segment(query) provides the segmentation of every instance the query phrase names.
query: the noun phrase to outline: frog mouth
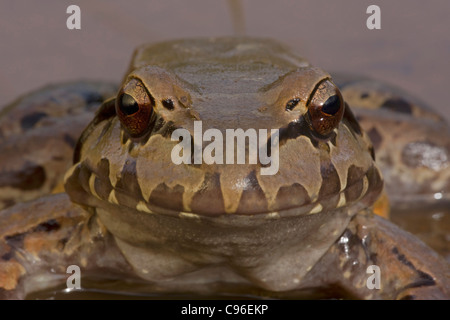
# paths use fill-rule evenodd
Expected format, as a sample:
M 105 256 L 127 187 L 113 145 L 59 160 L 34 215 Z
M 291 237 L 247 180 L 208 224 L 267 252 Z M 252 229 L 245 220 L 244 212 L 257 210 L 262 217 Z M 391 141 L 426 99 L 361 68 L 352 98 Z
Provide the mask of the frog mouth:
M 93 207 L 116 206 L 129 208 L 147 214 L 161 214 L 173 216 L 190 217 L 248 216 L 258 216 L 268 218 L 314 214 L 324 211 L 329 211 L 353 205 L 358 207 L 371 205 L 382 191 L 383 183 L 378 169 L 374 164 L 366 171 L 359 170 L 357 175 L 352 177 L 352 181 L 346 185 L 345 189 L 338 192 L 320 195 L 315 199 L 310 199 L 307 195 L 305 190 L 299 183 L 289 187 L 279 188 L 276 199 L 272 204 L 268 204 L 268 199 L 259 185 L 254 173 L 248 176 L 249 183 L 241 195 L 232 211 L 225 208 L 222 194 L 224 190 L 220 188 L 220 177 L 218 173 L 206 175 L 199 190 L 194 193 L 187 193 L 181 185 L 168 186 L 165 182 L 159 184 L 151 193 L 150 197 L 145 199 L 135 175 L 123 174 L 113 187 L 107 175 L 100 175 L 101 171 L 94 172 L 84 163 L 79 163 L 73 167 L 67 177 L 66 184 L 66 190 L 74 202 Z M 96 168 L 108 167 L 105 163 Z
M 161 203 L 154 201 L 150 203 L 146 202 L 142 202 L 135 207 L 140 211 L 151 213 L 167 213 L 172 214 L 176 213 L 183 217 L 212 217 L 232 215 L 235 216 L 260 216 L 266 218 L 274 218 L 314 214 L 359 204 L 354 207 L 358 210 L 362 207 L 366 207 L 370 205 L 377 199 L 383 188 L 383 183 L 377 167 L 373 166 L 368 171 L 363 173 L 343 190 L 335 194 L 317 198 L 313 201 L 304 198 L 298 199 L 297 203 L 290 202 L 286 200 L 287 194 L 293 189 L 287 188 L 284 192 L 284 196 L 280 196 L 278 206 L 269 208 L 264 205 L 265 201 L 263 193 L 254 191 L 248 195 L 246 201 L 241 195 L 240 204 L 234 212 L 226 212 L 221 208 L 213 210 L 214 203 L 208 202 L 202 202 L 203 206 L 198 206 L 189 211 L 183 210 L 179 207 L 171 207 L 167 205 L 167 202 Z M 213 198 L 212 194 L 205 194 L 204 197 L 199 199 L 201 202 L 205 198 Z M 264 203 L 258 207 L 254 204 L 257 202 Z M 303 191 L 297 194 L 304 196 Z M 295 188 L 299 189 L 298 184 Z

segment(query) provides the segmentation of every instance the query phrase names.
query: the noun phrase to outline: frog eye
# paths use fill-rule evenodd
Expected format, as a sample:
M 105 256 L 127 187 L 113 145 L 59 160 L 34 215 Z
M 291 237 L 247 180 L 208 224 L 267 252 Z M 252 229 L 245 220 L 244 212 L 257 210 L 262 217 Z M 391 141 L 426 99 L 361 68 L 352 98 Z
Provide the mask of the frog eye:
M 116 112 L 125 130 L 133 137 L 140 137 L 149 131 L 151 127 L 151 121 L 155 104 L 155 100 L 149 93 L 139 79 L 131 79 L 123 88 L 119 93 L 116 100 Z
M 337 87 L 329 80 L 325 80 L 318 85 L 311 96 L 308 106 L 308 115 L 310 123 L 315 132 L 322 136 L 327 136 L 338 126 L 343 116 L 345 106 L 344 105 L 343 99 L 341 94 Z

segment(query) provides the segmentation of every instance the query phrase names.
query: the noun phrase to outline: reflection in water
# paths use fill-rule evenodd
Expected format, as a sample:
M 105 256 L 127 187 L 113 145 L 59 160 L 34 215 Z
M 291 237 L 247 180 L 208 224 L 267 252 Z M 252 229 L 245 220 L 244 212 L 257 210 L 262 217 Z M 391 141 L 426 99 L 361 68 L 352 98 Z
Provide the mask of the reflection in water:
M 444 257 L 450 263 L 450 200 L 442 200 L 432 205 L 428 204 L 417 203 L 409 204 L 407 208 L 399 208 L 391 212 L 391 220 L 402 228 L 414 234 Z

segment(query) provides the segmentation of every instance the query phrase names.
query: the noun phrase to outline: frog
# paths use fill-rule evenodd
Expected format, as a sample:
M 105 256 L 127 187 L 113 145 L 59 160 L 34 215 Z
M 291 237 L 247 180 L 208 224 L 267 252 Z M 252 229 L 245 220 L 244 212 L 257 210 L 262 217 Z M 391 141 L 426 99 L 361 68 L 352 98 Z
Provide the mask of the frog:
M 449 190 L 448 129 L 442 117 L 389 87 L 376 81 L 344 75 L 334 76 L 312 65 L 288 46 L 271 39 L 243 36 L 173 40 L 142 45 L 136 49 L 129 67 L 118 89 L 112 84 L 82 82 L 44 88 L 4 109 L 0 124 L 2 143 L 12 156 L 13 144 L 37 142 L 29 148 L 46 154 L 44 161 L 35 155 L 2 164 L 3 209 L 0 214 L 0 298 L 5 299 L 25 299 L 35 292 L 67 284 L 69 266 L 79 266 L 82 280 L 90 278 L 119 282 L 127 293 L 161 297 L 247 297 L 291 299 L 446 299 L 450 298 L 449 265 L 445 258 L 418 238 L 387 219 L 387 194 L 393 198 L 392 204 L 404 204 L 401 194 L 421 195 L 424 202 L 432 201 L 428 195 L 440 193 L 445 201 Z M 278 172 L 263 175 L 264 163 L 173 162 L 172 154 L 181 141 L 172 135 L 181 129 L 195 137 L 195 122 L 201 122 L 204 130 L 214 129 L 224 133 L 229 129 L 267 130 L 263 145 L 274 156 L 274 145 L 278 147 Z M 380 167 L 392 167 L 394 160 L 383 153 L 392 144 L 383 141 L 383 135 L 402 123 L 416 129 L 419 121 L 409 122 L 406 116 L 430 122 L 430 129 L 418 129 L 417 136 L 425 132 L 430 139 L 416 140 L 414 135 L 396 135 L 402 146 L 399 151 L 408 161 L 402 169 L 417 173 L 385 189 L 383 175 L 390 181 L 399 178 L 394 171 L 382 173 Z M 41 139 L 21 141 L 20 126 L 24 126 Z M 209 143 L 196 141 L 187 157 L 195 159 L 194 150 L 205 150 Z M 53 137 L 61 139 L 43 150 L 38 145 Z M 418 154 L 418 150 L 436 150 L 431 157 Z M 392 124 L 379 128 L 376 124 L 385 124 L 393 116 Z M 378 150 L 382 156 L 380 164 L 375 160 Z M 16 189 L 30 192 L 24 197 Z M 68 126 L 80 117 L 79 125 Z M 385 119 L 375 118 L 380 110 Z M 41 133 L 50 127 L 53 134 Z M 53 170 L 66 175 L 49 174 Z M 42 101 L 29 106 L 40 97 Z

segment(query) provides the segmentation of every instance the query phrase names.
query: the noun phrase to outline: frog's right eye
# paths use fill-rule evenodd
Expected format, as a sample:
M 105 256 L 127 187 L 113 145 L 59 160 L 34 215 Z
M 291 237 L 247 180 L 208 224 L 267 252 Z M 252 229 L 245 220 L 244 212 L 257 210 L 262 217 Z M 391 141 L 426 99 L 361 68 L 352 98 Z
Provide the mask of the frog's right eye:
M 328 136 L 339 124 L 344 114 L 345 106 L 342 95 L 337 87 L 329 79 L 321 82 L 313 92 L 307 105 L 308 109 L 308 118 L 311 125 L 315 132 L 324 137 Z
M 119 93 L 116 100 L 116 112 L 124 129 L 128 132 L 129 135 L 136 138 L 145 135 L 151 128 L 151 122 L 153 113 L 153 109 L 155 105 L 155 100 L 138 79 L 131 79 L 123 88 Z

